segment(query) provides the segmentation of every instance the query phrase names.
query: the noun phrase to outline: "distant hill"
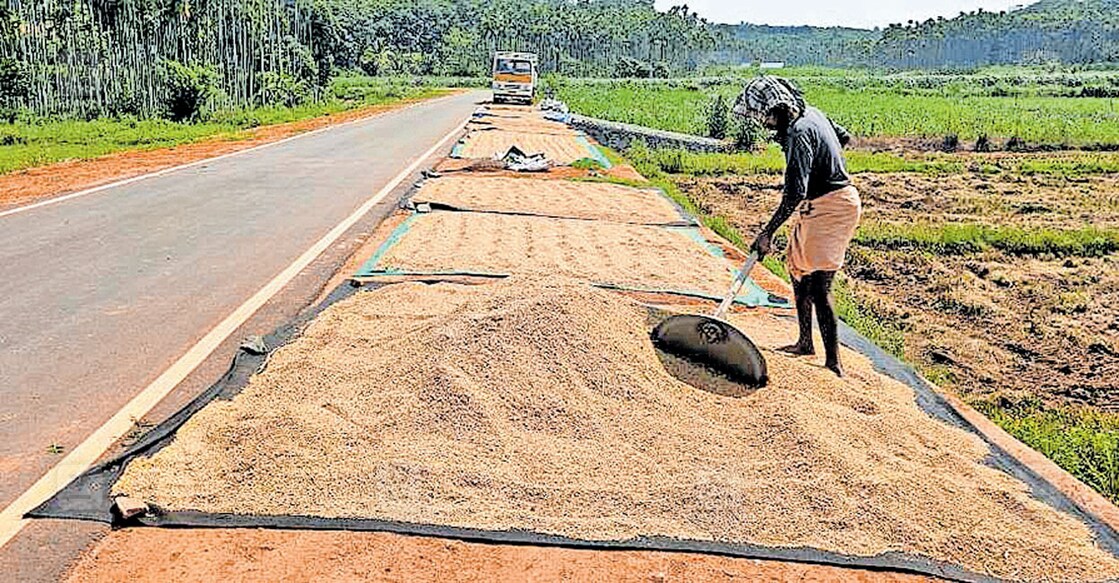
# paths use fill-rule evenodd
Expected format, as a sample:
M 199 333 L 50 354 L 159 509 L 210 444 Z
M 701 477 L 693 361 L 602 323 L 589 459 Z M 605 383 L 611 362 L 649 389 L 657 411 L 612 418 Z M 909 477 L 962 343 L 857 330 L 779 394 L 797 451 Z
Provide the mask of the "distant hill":
M 942 18 L 887 27 L 876 44 L 873 56 L 889 65 L 907 67 L 975 66 L 994 64 L 1033 64 L 1057 61 L 1076 64 L 1119 61 L 1119 0 L 1042 0 L 1029 6 L 1008 12 L 988 12 L 980 10 L 950 19 Z
M 849 28 L 781 27 L 748 24 L 715 26 L 719 41 L 713 57 L 719 63 L 740 63 L 764 61 L 782 61 L 795 65 L 879 65 L 904 68 L 950 68 L 1005 64 L 1040 64 L 1054 62 L 1076 64 L 1119 62 L 1119 0 L 1041 0 L 1033 4 L 1007 12 L 974 11 L 954 17 L 892 25 L 882 30 L 866 30 Z

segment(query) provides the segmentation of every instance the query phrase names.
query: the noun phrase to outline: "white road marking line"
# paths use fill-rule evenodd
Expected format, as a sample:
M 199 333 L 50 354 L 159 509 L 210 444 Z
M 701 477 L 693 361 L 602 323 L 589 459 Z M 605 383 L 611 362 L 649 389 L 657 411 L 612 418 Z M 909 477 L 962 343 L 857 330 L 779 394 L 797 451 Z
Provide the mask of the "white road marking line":
M 419 157 L 350 215 L 325 235 L 291 264 L 211 330 L 158 377 L 15 500 L 0 512 L 0 549 L 29 522 L 23 515 L 54 495 L 87 469 L 131 428 L 135 419 L 140 419 L 165 397 L 259 309 L 347 231 L 394 190 L 425 161 L 465 129 L 468 117 Z
M 182 170 L 265 149 L 334 129 L 340 128 L 374 119 L 388 114 L 401 112 L 424 105 L 442 101 L 458 95 L 453 94 L 444 97 L 429 99 L 410 104 L 404 107 L 387 110 L 346 122 L 327 126 L 271 142 L 225 154 L 167 168 L 60 196 L 6 210 L 0 212 L 0 218 L 59 203 L 110 189 L 161 176 Z

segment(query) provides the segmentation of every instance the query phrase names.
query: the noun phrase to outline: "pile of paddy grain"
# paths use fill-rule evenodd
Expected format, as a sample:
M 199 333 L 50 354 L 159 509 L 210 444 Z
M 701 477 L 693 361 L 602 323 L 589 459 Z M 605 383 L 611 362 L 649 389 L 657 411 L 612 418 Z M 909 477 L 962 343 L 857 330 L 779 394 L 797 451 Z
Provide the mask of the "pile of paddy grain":
M 1097 547 L 1086 525 L 1032 498 L 1027 485 L 983 463 L 989 451 L 977 437 L 928 417 L 915 406 L 912 391 L 875 373 L 866 361 L 848 353 L 849 379 L 839 381 L 815 365 L 768 352 L 771 386 L 739 400 L 702 392 L 667 376 L 649 342 L 646 309 L 621 296 L 569 282 L 510 280 L 482 286 L 400 284 L 356 295 L 329 308 L 295 341 L 278 351 L 235 400 L 211 404 L 188 422 L 168 448 L 130 465 L 114 489 L 171 510 L 373 518 L 486 529 L 524 529 L 597 540 L 653 535 L 787 547 L 810 547 L 865 557 L 895 550 L 955 564 L 974 572 L 1012 579 L 1102 580 L 1119 575 L 1119 560 Z M 774 317 L 756 314 L 738 320 L 765 345 L 785 340 Z

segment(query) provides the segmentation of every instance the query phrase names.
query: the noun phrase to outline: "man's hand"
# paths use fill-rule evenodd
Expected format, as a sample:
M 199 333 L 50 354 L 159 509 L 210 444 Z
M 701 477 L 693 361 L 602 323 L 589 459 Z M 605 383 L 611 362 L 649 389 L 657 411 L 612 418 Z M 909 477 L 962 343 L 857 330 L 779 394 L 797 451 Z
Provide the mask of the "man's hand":
M 766 231 L 763 231 L 757 238 L 751 246 L 751 251 L 758 253 L 759 259 L 766 257 L 772 250 L 772 235 Z

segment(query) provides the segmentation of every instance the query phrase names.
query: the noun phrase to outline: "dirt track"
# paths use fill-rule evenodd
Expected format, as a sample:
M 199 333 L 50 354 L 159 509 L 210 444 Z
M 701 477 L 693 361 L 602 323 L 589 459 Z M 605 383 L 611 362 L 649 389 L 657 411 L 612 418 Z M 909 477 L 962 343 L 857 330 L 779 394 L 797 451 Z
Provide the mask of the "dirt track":
M 67 583 L 115 583 L 123 579 L 137 583 L 241 581 L 374 581 L 487 583 L 497 581 L 560 581 L 583 582 L 614 581 L 653 583 L 669 581 L 729 581 L 827 583 L 841 581 L 856 583 L 917 583 L 934 581 L 925 577 L 778 562 L 725 558 L 706 555 L 651 552 L 610 552 L 466 543 L 452 540 L 373 533 L 251 530 L 211 530 L 177 531 L 153 529 L 132 529 L 114 533 L 72 569 Z

